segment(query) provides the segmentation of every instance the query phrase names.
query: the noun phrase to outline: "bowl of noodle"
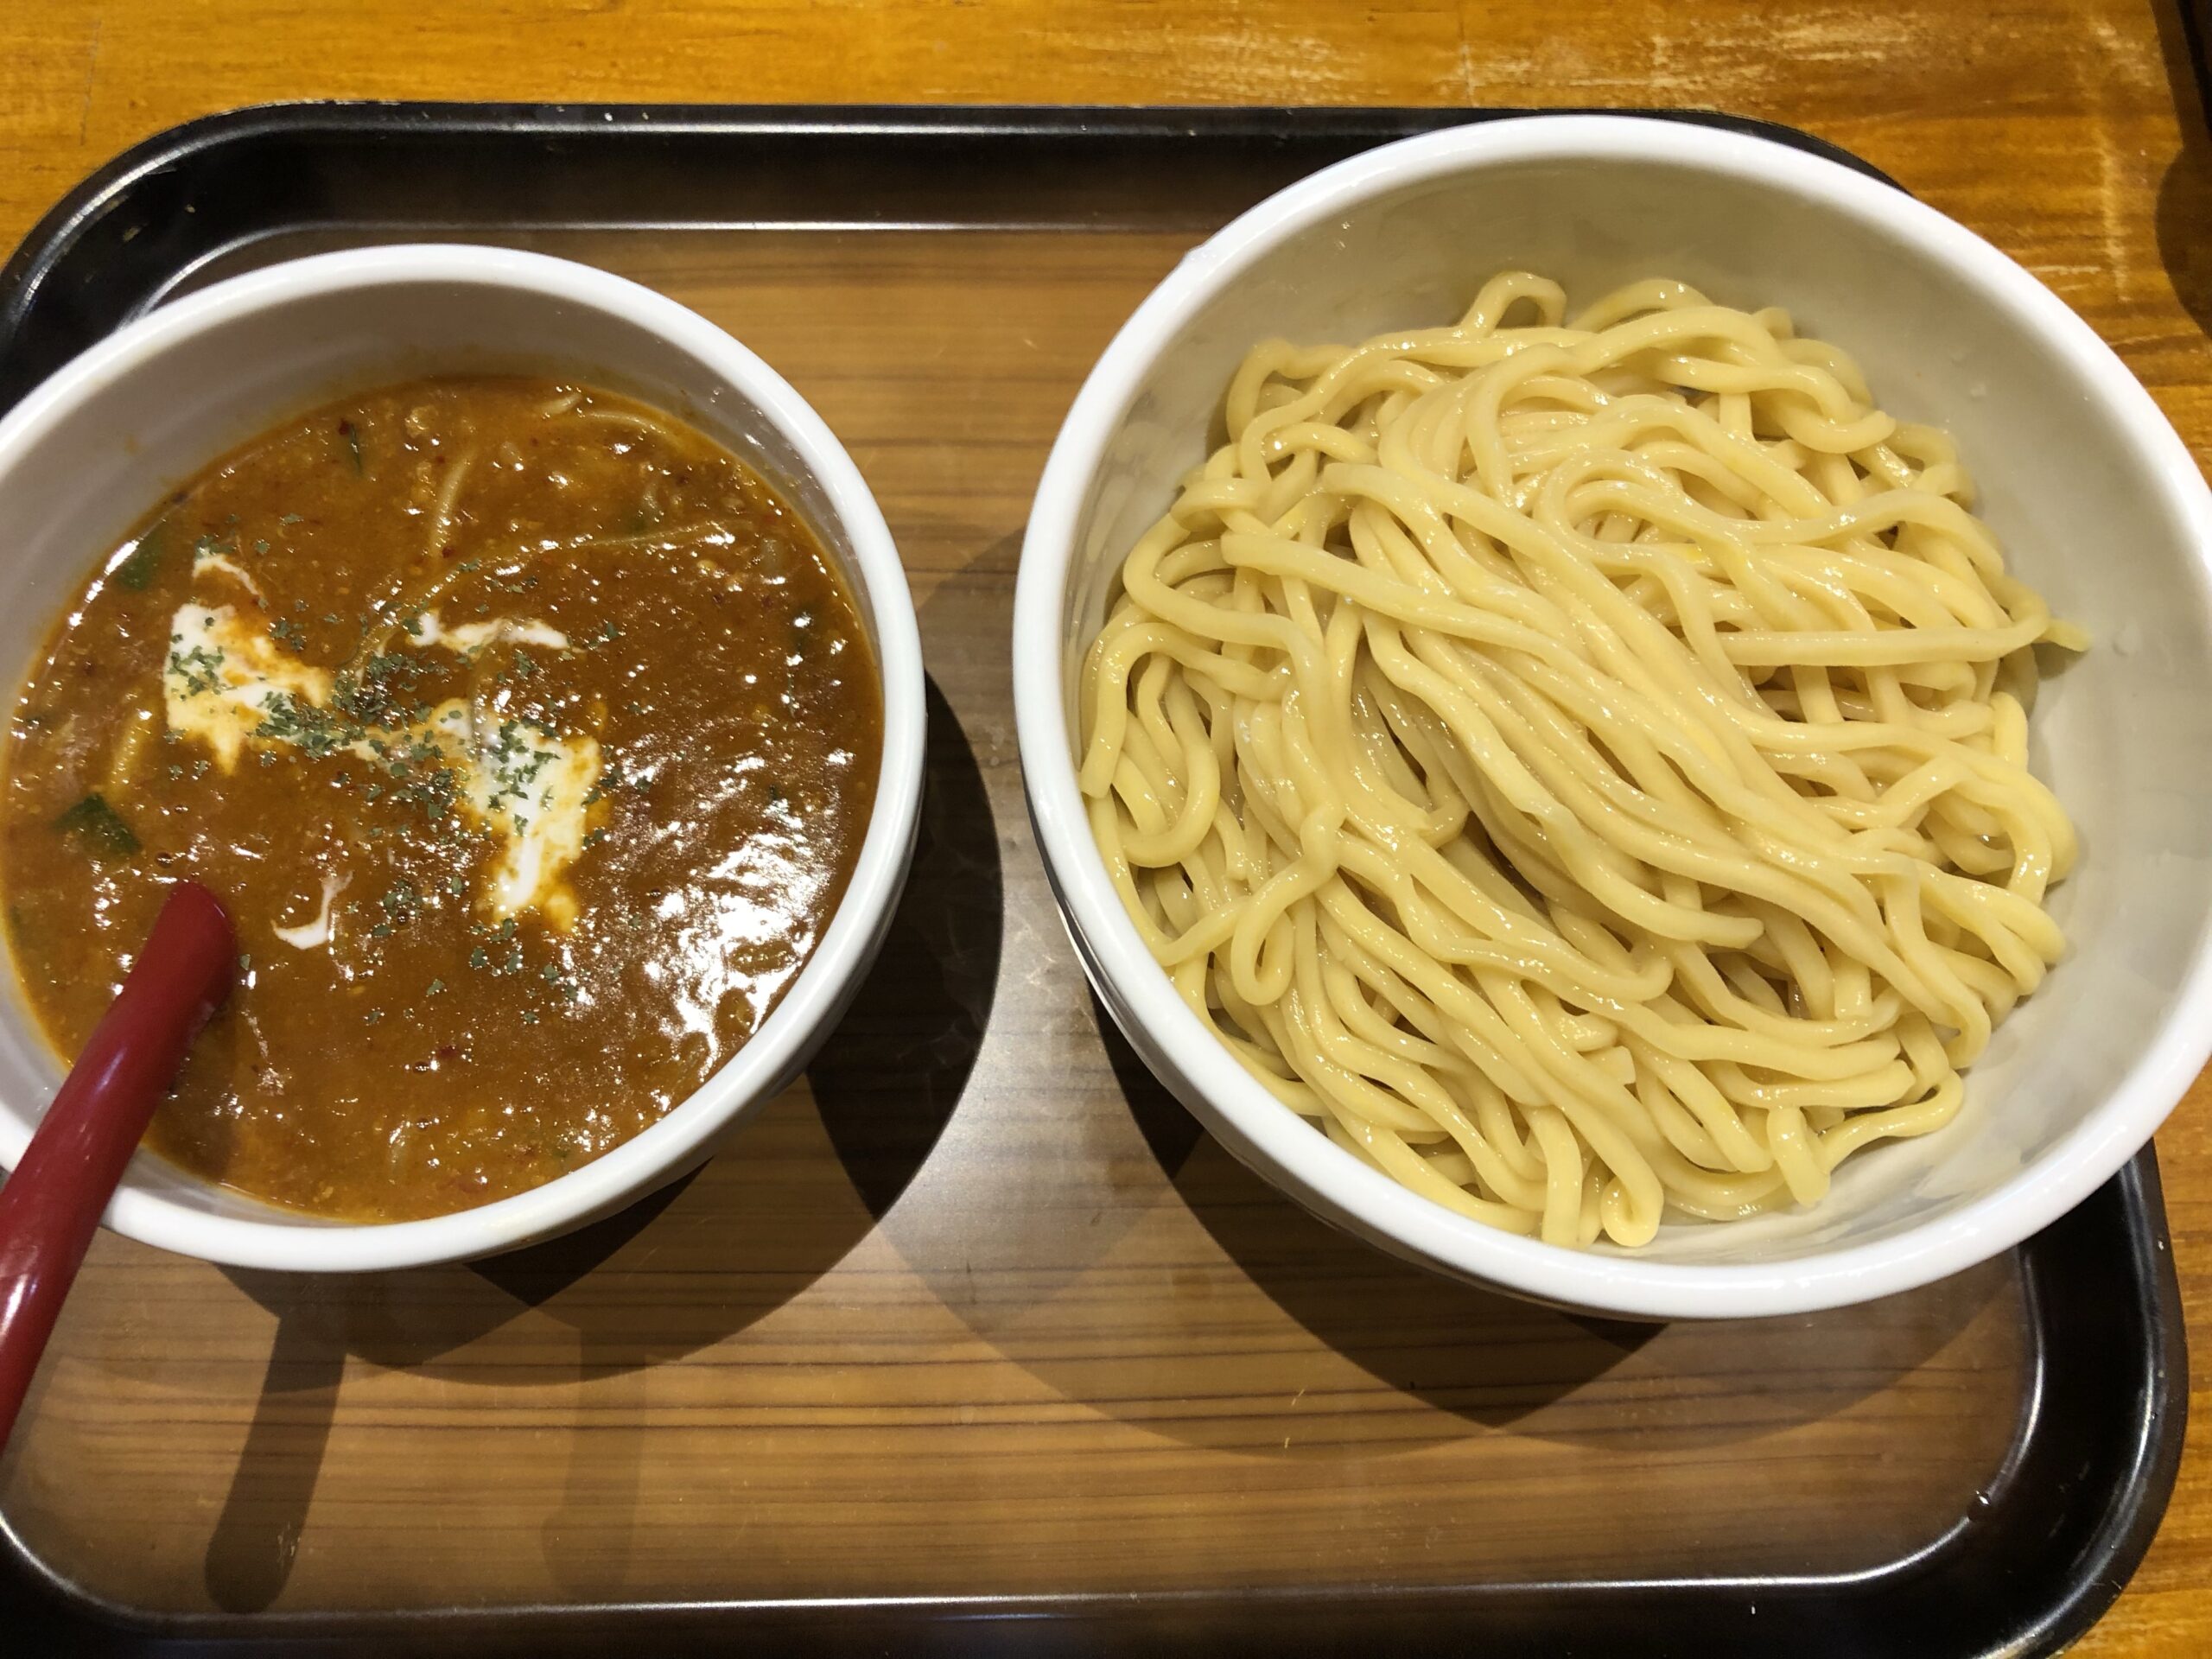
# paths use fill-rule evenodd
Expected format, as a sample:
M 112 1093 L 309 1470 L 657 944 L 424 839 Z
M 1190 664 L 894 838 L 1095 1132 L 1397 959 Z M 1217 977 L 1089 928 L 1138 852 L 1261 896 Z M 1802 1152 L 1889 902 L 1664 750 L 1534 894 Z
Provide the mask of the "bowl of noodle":
M 2123 365 L 2064 304 L 1986 242 L 1878 179 L 1760 138 L 1648 118 L 1572 116 L 1509 120 L 1430 134 L 1350 159 L 1262 202 L 1192 253 L 1130 317 L 1074 403 L 1041 480 L 1019 573 L 1014 648 L 1019 731 L 1031 815 L 1071 936 L 1103 1003 L 1142 1058 L 1233 1154 L 1323 1217 L 1414 1262 L 1554 1304 L 1642 1318 L 1743 1317 L 1831 1307 L 1924 1284 L 2012 1246 L 2084 1198 L 2145 1144 L 2212 1047 L 2212 499 L 2185 447 Z

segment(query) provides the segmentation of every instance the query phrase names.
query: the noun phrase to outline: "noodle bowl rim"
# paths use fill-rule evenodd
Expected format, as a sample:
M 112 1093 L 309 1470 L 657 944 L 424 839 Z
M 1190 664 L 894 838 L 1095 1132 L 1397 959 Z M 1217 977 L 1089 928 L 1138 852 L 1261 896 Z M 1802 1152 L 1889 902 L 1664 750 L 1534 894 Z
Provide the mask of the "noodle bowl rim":
M 1512 118 L 1401 140 L 1328 167 L 1249 209 L 1186 257 L 1136 309 L 1103 353 L 1071 407 L 1040 479 L 1022 548 L 1012 630 L 1017 730 L 1029 811 L 1052 884 L 1087 975 L 1141 1050 L 1155 1045 L 1188 1085 L 1176 1092 L 1257 1152 L 1261 1173 L 1311 1205 L 1338 1214 L 1393 1252 L 1544 1301 L 1643 1318 L 1765 1316 L 1847 1305 L 1925 1285 L 2005 1250 L 2066 1213 L 2116 1173 L 2148 1141 L 2212 1054 L 2212 918 L 2200 919 L 2183 982 L 2151 1043 L 2083 1117 L 2002 1185 L 1886 1236 L 1765 1262 L 1663 1262 L 1611 1250 L 1578 1251 L 1506 1233 L 1450 1211 L 1363 1164 L 1269 1096 L 1185 1005 L 1123 910 L 1096 849 L 1077 786 L 1066 702 L 1063 622 L 1087 497 L 1145 378 L 1192 317 L 1288 238 L 1407 188 L 1492 168 L 1542 162 L 1674 167 L 1791 194 L 1864 234 L 1905 243 L 2058 357 L 2160 483 L 2158 512 L 2180 530 L 2198 632 L 2212 643 L 2212 497 L 2190 454 L 2146 391 L 2091 327 L 2025 270 L 1978 235 L 1893 187 L 1831 161 L 1762 138 L 1644 117 L 1568 115 Z

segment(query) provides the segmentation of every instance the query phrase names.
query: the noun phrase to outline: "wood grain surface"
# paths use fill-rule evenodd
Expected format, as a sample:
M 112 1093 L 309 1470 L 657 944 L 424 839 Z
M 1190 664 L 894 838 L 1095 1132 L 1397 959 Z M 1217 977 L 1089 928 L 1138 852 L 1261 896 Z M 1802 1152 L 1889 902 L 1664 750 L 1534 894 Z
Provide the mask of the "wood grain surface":
M 694 1593 L 983 1591 L 1332 1577 L 1338 1581 L 1710 1565 L 1841 1571 L 1907 1548 L 1930 1507 L 1967 1503 L 2010 1433 L 2016 1288 L 1996 1268 L 1845 1320 L 1624 1334 L 1446 1287 L 1325 1234 L 1227 1160 L 1103 1036 L 1045 893 L 1021 813 L 1001 648 L 1018 529 L 1046 442 L 1090 353 L 1182 246 L 1176 238 L 1101 237 L 1053 269 L 1040 238 L 914 238 L 893 258 L 820 238 L 559 247 L 631 271 L 736 325 L 797 380 L 853 444 L 908 554 L 942 703 L 924 856 L 898 928 L 912 972 L 873 982 L 846 1039 L 727 1156 L 646 1212 L 483 1269 L 324 1281 L 217 1271 L 103 1237 L 32 1406 L 0 1503 L 31 1547 L 91 1588 L 169 1608 L 313 1608 Z M 1864 0 L 1806 7 L 1698 3 L 865 6 L 480 3 L 428 20 L 415 0 L 48 0 L 0 10 L 0 238 L 15 238 L 79 175 L 141 136 L 209 109 L 301 95 L 595 99 L 1700 105 L 1793 123 L 1853 149 L 2026 264 L 2081 311 L 2142 377 L 2202 461 L 2212 450 L 2212 150 L 2171 5 Z M 2158 1544 L 2083 1653 L 2164 1655 L 2212 1650 L 2212 1416 L 2200 1381 L 2186 1465 Z M 2193 1341 L 2212 1354 L 2212 1106 L 2201 1083 L 2158 1142 Z M 893 355 L 925 366 L 904 378 L 863 370 Z

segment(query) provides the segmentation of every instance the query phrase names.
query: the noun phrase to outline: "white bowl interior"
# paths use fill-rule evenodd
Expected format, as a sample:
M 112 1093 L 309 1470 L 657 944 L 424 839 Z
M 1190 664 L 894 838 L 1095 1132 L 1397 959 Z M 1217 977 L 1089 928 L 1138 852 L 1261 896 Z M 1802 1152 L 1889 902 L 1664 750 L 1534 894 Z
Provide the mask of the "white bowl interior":
M 1640 276 L 1678 276 L 1728 305 L 1788 308 L 1802 331 L 1837 343 L 1858 358 L 1884 408 L 1953 433 L 2013 569 L 2093 634 L 2094 648 L 2045 684 L 2033 718 L 2034 762 L 2081 827 L 2085 856 L 2053 904 L 2072 941 L 2069 956 L 1971 1071 L 1967 1107 L 1945 1132 L 1853 1159 L 1817 1209 L 1725 1226 L 1669 1224 L 1638 1258 L 1652 1263 L 1773 1263 L 1870 1243 L 1952 1214 L 2057 1150 L 2091 1119 L 2176 1011 L 2212 914 L 2212 629 L 2208 621 L 2201 480 L 2170 431 L 2110 355 L 2104 377 L 2054 334 L 1879 218 L 1847 212 L 1755 169 L 1722 171 L 1622 143 L 1602 157 L 1531 157 L 1401 183 L 1320 219 L 1267 251 L 1174 327 L 1108 439 L 1075 520 L 1074 557 L 1060 607 L 1067 733 L 1074 741 L 1077 674 L 1128 546 L 1161 512 L 1179 475 L 1205 454 L 1230 372 L 1252 344 L 1271 335 L 1350 343 L 1376 331 L 1451 321 L 1491 273 L 1521 266 L 1564 282 L 1573 306 Z M 1355 1198 L 1309 1190 L 1307 1199 L 1372 1236 L 1396 1229 Z M 1178 1036 L 1132 1032 L 1188 1098 L 1194 1085 L 1173 1074 Z M 1237 1120 L 1278 1108 L 1253 1084 L 1249 1097 L 1211 1104 Z M 1125 996 L 1103 986 L 1126 1027 L 1135 1026 Z M 1103 875 L 1060 870 L 1064 889 Z M 1078 940 L 1098 977 L 1097 942 Z M 2146 419 L 2166 442 L 2145 445 Z
M 890 694 L 911 691 L 912 709 L 888 709 L 877 815 L 906 821 L 872 828 L 863 857 L 897 864 L 875 916 L 854 918 L 871 936 L 809 1018 L 818 1039 L 849 997 L 889 916 L 910 842 L 920 745 L 919 663 L 910 643 L 887 657 L 886 615 L 904 637 L 913 632 L 908 594 L 873 592 L 848 518 L 855 497 L 887 552 L 881 521 L 849 461 L 842 504 L 776 417 L 731 379 L 730 342 L 702 321 L 630 285 L 533 257 L 464 250 L 387 250 L 359 257 L 359 278 L 299 284 L 296 266 L 257 274 L 181 302 L 181 308 L 221 304 L 225 291 L 254 284 L 258 302 L 133 353 L 67 395 L 58 420 L 34 415 L 59 382 L 35 392 L 4 431 L 29 421 L 32 441 L 0 448 L 0 516 L 11 537 L 0 567 L 0 652 L 11 701 L 48 628 L 103 553 L 169 489 L 256 433 L 336 396 L 434 372 L 510 372 L 566 375 L 622 391 L 695 423 L 757 467 L 802 512 L 849 583 Z M 709 1093 L 764 1100 L 796 1074 L 811 1045 L 770 1042 L 773 1018 L 696 1096 L 621 1149 L 534 1192 L 451 1217 L 369 1230 L 281 1210 L 200 1180 L 148 1153 L 135 1157 L 106 1219 L 129 1233 L 228 1261 L 283 1247 L 232 1231 L 194 1230 L 194 1218 L 250 1223 L 289 1232 L 386 1236 L 368 1248 L 399 1258 L 432 1260 L 510 1246 L 589 1218 L 706 1156 L 710 1141 L 661 1168 L 645 1143 Z M 0 1154 L 11 1163 L 59 1080 L 60 1068 L 35 1026 L 10 970 L 0 998 Z M 585 1176 L 606 1191 L 580 1215 L 556 1194 Z M 346 1261 L 334 1242 L 332 1256 L 297 1266 L 392 1265 Z M 442 274 L 403 270 L 423 252 Z M 844 908 L 865 903 L 857 874 Z M 798 1001 L 803 973 L 776 1012 Z M 165 324 L 159 311 L 133 332 Z

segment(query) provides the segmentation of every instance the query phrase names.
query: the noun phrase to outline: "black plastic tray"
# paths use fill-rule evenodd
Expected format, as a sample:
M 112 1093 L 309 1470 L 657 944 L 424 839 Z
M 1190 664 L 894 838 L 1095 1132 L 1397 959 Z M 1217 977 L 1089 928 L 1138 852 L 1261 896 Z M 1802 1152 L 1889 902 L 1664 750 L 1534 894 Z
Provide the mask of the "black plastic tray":
M 1362 1593 L 1264 1591 L 798 1605 L 755 1602 L 144 1620 L 118 1614 L 53 1580 L 0 1520 L 0 1647 L 12 1652 L 602 1651 L 618 1642 L 655 1652 L 742 1643 L 857 1650 L 1344 1649 L 1410 1651 L 2029 1655 L 2058 1650 L 2107 1608 L 2149 1545 L 2177 1476 L 2187 1400 L 2184 1336 L 2153 1154 L 2147 1149 L 2110 1184 L 2018 1253 L 2028 1332 L 2026 1407 L 1993 1497 L 1929 1548 L 1871 1573 L 1840 1577 L 1459 1585 Z M 327 228 L 359 240 L 487 226 L 926 227 L 1114 226 L 1130 214 L 1204 230 L 1289 181 L 1363 148 L 1426 130 L 1525 113 L 1515 111 L 779 108 L 345 105 L 271 106 L 212 118 L 154 137 L 99 171 L 52 210 L 0 274 L 0 408 L 200 267 L 264 237 Z M 1756 134 L 1875 171 L 1820 139 L 1763 124 L 1704 112 L 1652 112 Z M 979 220 L 978 192 L 1021 210 Z M 1172 169 L 1173 207 L 1154 187 Z

